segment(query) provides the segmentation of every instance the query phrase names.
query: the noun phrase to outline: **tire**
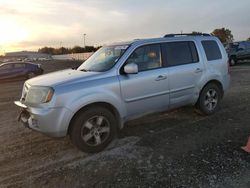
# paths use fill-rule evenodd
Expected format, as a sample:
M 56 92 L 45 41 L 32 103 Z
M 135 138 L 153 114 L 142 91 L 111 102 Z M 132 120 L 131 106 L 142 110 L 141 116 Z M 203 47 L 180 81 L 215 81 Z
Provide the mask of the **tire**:
M 69 132 L 70 138 L 72 142 L 76 147 L 82 151 L 89 153 L 94 153 L 102 151 L 109 143 L 113 140 L 117 133 L 117 121 L 114 115 L 107 109 L 103 107 L 98 106 L 94 106 L 79 112 L 73 121 Z
M 232 66 L 236 65 L 237 61 L 236 57 L 231 57 L 230 56 L 229 61 L 230 66 Z
M 35 77 L 36 76 L 35 73 L 31 72 L 30 71 L 27 75 L 27 78 L 30 79 Z
M 222 97 L 222 91 L 218 85 L 214 83 L 209 83 L 203 88 L 201 92 L 198 100 L 196 105 L 200 113 L 204 115 L 210 115 L 215 113 L 219 109 Z

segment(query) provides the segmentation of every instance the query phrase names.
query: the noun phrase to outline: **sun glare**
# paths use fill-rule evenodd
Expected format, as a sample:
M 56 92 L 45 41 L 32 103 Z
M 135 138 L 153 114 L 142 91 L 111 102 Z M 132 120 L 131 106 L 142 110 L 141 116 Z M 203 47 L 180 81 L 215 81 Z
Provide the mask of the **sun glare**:
M 28 39 L 29 35 L 29 33 L 27 29 L 23 26 L 20 24 L 16 22 L 11 20 L 12 21 L 2 20 L 0 19 L 1 30 L 0 31 L 0 45 L 1 45 L 3 49 L 5 45 L 10 46 L 12 45 L 10 44 L 14 44 L 25 40 Z

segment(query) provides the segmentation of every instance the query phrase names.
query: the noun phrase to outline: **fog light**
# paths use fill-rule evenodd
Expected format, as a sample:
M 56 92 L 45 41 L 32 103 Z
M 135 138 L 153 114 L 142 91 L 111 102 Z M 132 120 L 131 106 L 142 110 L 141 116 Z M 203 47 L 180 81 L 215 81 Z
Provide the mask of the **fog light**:
M 38 127 L 38 121 L 36 119 L 32 119 L 32 125 L 36 127 Z
M 37 127 L 38 129 L 38 121 L 37 120 L 32 118 L 31 116 L 28 121 L 29 125 L 33 127 Z

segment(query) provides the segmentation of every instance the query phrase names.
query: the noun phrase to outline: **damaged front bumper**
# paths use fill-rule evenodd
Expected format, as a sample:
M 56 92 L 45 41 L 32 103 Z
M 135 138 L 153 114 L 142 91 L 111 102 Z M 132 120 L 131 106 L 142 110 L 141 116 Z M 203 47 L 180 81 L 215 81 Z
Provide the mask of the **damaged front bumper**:
M 19 113 L 18 120 L 26 127 L 32 129 L 45 134 L 52 137 L 62 137 L 67 135 L 67 132 L 70 121 L 73 115 L 71 111 L 66 108 L 61 107 L 55 108 L 39 108 L 29 107 L 19 101 L 15 101 L 14 103 L 19 107 L 21 108 L 20 115 Z

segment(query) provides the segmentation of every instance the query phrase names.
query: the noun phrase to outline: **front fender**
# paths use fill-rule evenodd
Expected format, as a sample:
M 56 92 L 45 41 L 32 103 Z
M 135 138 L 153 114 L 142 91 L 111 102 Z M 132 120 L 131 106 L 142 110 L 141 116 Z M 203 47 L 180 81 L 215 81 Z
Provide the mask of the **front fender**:
M 91 104 L 103 102 L 103 103 L 107 103 L 111 105 L 116 109 L 119 114 L 120 118 L 124 118 L 125 117 L 127 113 L 126 110 L 125 105 L 120 97 L 111 93 L 106 92 L 106 93 L 102 91 L 103 92 L 88 93 L 74 100 L 66 105 L 66 108 L 70 109 L 73 113 L 73 115 L 81 109 L 86 106 Z

